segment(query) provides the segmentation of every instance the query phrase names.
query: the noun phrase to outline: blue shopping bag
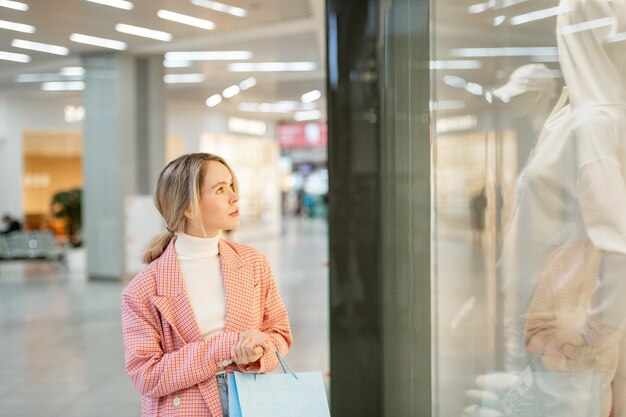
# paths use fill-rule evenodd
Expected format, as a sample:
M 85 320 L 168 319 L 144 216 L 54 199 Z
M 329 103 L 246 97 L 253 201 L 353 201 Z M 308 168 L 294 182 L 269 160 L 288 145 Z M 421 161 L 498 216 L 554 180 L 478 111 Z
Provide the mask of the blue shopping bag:
M 294 373 L 281 355 L 276 352 L 285 373 L 281 374 L 249 374 L 237 372 L 228 375 L 229 413 L 230 417 L 322 417 L 330 417 L 322 375 L 320 372 L 314 372 Z M 286 365 L 289 372 L 284 369 Z

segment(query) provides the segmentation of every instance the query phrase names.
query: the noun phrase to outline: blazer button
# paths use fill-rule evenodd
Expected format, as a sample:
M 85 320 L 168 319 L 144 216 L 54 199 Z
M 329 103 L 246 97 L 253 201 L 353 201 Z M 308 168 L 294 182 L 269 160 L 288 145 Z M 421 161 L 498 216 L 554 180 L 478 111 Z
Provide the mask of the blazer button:
M 173 399 L 173 405 L 177 407 L 181 404 L 181 400 L 178 396 Z

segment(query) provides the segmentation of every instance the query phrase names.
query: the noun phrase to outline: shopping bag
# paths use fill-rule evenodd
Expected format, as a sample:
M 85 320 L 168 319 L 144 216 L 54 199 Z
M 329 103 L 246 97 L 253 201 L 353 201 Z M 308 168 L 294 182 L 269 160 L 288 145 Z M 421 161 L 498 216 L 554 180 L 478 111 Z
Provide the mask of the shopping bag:
M 237 372 L 228 375 L 229 417 L 330 417 L 322 375 L 320 372 L 310 372 L 294 373 L 281 355 L 276 352 L 284 372 L 280 374 L 249 374 Z

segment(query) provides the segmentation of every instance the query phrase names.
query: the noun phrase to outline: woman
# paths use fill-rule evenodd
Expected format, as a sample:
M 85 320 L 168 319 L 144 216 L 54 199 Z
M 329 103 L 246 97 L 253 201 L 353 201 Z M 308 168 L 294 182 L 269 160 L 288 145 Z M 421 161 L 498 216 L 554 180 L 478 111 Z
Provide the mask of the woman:
M 155 204 L 167 224 L 167 231 L 154 239 L 144 256 L 147 267 L 132 280 L 122 294 L 122 320 L 125 350 L 126 370 L 142 397 L 142 416 L 228 416 L 227 374 L 234 372 L 265 373 L 278 366 L 277 351 L 284 355 L 290 348 L 292 340 L 288 317 L 265 257 L 249 246 L 220 239 L 220 230 L 232 230 L 239 226 L 237 182 L 232 170 L 221 157 L 205 153 L 196 153 L 182 156 L 168 164 L 160 174 L 155 193 Z

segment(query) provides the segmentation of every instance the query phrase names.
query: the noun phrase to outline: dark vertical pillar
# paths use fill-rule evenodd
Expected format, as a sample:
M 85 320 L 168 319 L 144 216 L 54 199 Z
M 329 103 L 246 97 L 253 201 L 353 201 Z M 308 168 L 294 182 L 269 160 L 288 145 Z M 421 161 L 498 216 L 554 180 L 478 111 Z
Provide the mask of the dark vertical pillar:
M 380 146 L 378 102 L 379 98 L 376 47 L 378 18 L 376 0 L 328 0 L 327 5 L 327 90 L 328 98 L 330 205 L 329 219 L 330 273 L 331 406 L 333 416 L 381 417 L 382 413 L 382 376 L 380 312 L 381 303 L 380 278 Z
M 432 416 L 431 284 L 430 277 L 431 222 L 430 177 L 431 155 L 429 112 L 430 93 L 429 0 L 329 0 L 327 4 L 328 100 L 330 202 L 331 356 L 331 399 L 333 416 L 389 416 Z
M 430 179 L 431 153 L 429 113 L 430 89 L 429 0 L 379 0 L 381 20 L 380 28 L 381 154 L 382 181 L 380 197 L 382 202 L 381 221 L 382 321 L 383 361 L 383 416 L 395 417 L 432 416 L 431 393 L 432 389 L 431 328 L 431 184 Z

